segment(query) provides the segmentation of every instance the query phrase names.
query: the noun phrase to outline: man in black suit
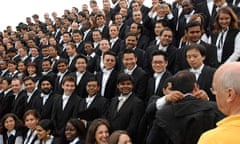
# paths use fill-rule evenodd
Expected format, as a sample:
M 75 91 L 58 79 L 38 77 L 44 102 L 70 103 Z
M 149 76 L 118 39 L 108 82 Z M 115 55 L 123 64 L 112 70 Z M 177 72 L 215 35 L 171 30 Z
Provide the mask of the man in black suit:
M 154 95 L 161 96 L 159 97 L 163 96 L 163 91 L 162 93 L 163 85 L 164 84 L 166 79 L 172 75 L 167 69 L 168 62 L 168 58 L 167 53 L 166 53 L 162 51 L 154 51 L 151 58 L 151 65 L 154 72 L 153 76 L 148 80 L 147 93 L 146 92 L 147 96 L 145 102 L 147 103 L 150 97 Z
M 49 59 L 43 59 L 42 64 L 42 76 L 48 76 L 51 81 L 55 81 L 56 77 L 56 75 L 52 70 L 52 61 Z
M 112 47 L 109 49 L 117 54 L 119 53 L 120 49 L 120 45 L 123 41 L 123 40 L 119 38 L 119 29 L 117 25 L 115 24 L 113 24 L 109 26 L 110 43 L 110 47 Z
M 105 98 L 109 99 L 109 100 L 115 96 L 116 92 L 117 81 L 117 77 L 118 73 L 115 68 L 116 66 L 116 54 L 114 52 L 108 51 L 103 54 L 103 68 L 104 66 L 103 70 L 99 71 L 96 75 L 99 83 L 101 87 L 100 90 L 100 95 L 105 97 Z
M 94 76 L 90 78 L 89 79 L 86 85 L 86 90 L 88 94 L 88 96 L 80 101 L 78 109 L 78 113 L 77 117 L 81 119 L 87 126 L 89 123 L 90 122 L 97 118 L 101 118 L 103 116 L 107 109 L 109 104 L 107 99 L 100 95 L 100 85 L 96 78 Z
M 7 78 L 2 78 L 1 83 L 3 91 L 1 92 L 0 97 L 0 117 L 2 118 L 5 114 L 10 113 L 12 107 L 12 103 L 15 97 L 14 98 L 13 92 L 11 88 L 11 79 Z
M 5 77 L 6 76 L 8 72 L 7 65 L 7 60 L 1 60 L 0 63 L 0 75 L 1 77 Z
M 217 110 L 216 104 L 205 100 L 200 100 L 193 96 L 194 93 L 198 91 L 198 87 L 197 87 L 195 75 L 193 73 L 186 71 L 180 71 L 173 77 L 171 90 L 177 90 L 185 94 L 184 95 L 181 100 L 173 104 L 167 104 L 163 105 L 161 109 L 156 113 L 156 117 L 147 139 L 147 144 L 157 144 L 160 140 L 162 144 L 176 143 L 193 144 L 197 142 L 202 132 L 215 127 L 215 123 L 224 116 Z
M 38 94 L 33 102 L 33 106 L 40 115 L 41 117 L 41 119 L 49 119 L 51 118 L 51 114 L 53 106 L 53 103 L 54 101 L 57 97 L 57 95 L 53 93 L 53 83 L 49 77 L 48 76 L 44 76 L 40 79 L 39 84 L 39 88 L 40 86 L 41 93 Z
M 72 32 L 73 42 L 74 42 L 76 46 L 76 50 L 78 54 L 80 53 L 85 55 L 86 52 L 84 50 L 84 41 L 82 40 L 83 38 L 83 33 L 79 30 L 75 30 Z
M 53 108 L 51 116 L 52 116 L 51 119 L 53 120 L 56 130 L 56 135 L 61 136 L 65 135 L 64 134 L 64 128 L 67 122 L 70 118 L 76 118 L 77 116 L 77 108 L 79 104 L 80 100 L 79 96 L 74 93 L 74 91 L 76 87 L 76 82 L 74 77 L 70 76 L 67 76 L 63 78 L 62 87 L 64 91 L 62 95 L 56 98 L 56 99 L 53 104 Z
M 149 44 L 150 40 L 148 36 L 144 34 L 144 29 L 143 25 L 135 22 L 133 22 L 130 26 L 130 31 L 136 33 L 136 34 L 138 38 L 137 48 L 139 48 L 145 51 L 147 48 Z
M 127 33 L 125 41 L 125 43 L 121 45 L 121 48 L 120 48 L 122 52 L 119 53 L 119 60 L 121 61 L 119 61 L 122 68 L 122 64 L 121 62 L 123 55 L 123 51 L 126 49 L 130 49 L 135 51 L 137 58 L 138 59 L 137 64 L 139 67 L 143 67 L 145 56 L 145 51 L 141 49 L 140 49 L 137 47 L 138 39 L 136 34 L 132 32 L 128 32 L 130 33 Z
M 106 117 L 109 121 L 111 125 L 113 130 L 126 130 L 134 142 L 136 141 L 136 136 L 138 129 L 139 120 L 140 120 L 144 111 L 144 105 L 142 101 L 137 97 L 136 96 L 133 91 L 134 84 L 134 80 L 131 76 L 127 74 L 121 73 L 118 77 L 117 83 L 117 87 L 120 93 L 120 95 L 116 97 L 113 98 L 107 111 L 106 116 Z
M 101 35 L 102 33 L 102 38 L 110 39 L 109 38 L 109 29 L 107 25 L 106 26 L 105 16 L 104 15 L 100 13 L 101 14 L 97 14 L 95 17 L 96 24 L 97 26 L 96 27 L 99 31 L 100 29 Z
M 82 23 L 82 27 L 81 31 L 82 31 L 84 35 L 83 38 L 84 41 L 92 41 L 92 37 L 91 24 L 89 20 L 84 20 Z
M 63 90 L 61 84 L 62 86 L 62 81 L 65 76 L 69 74 L 68 67 L 68 61 L 65 59 L 62 58 L 58 60 L 56 64 L 57 70 L 57 77 L 56 77 L 54 85 L 53 84 L 54 89 L 54 93 L 62 95 L 63 94 Z
M 169 28 L 163 28 L 160 33 L 159 40 L 159 44 L 157 46 L 155 45 L 150 46 L 146 51 L 146 54 L 144 66 L 144 70 L 150 74 L 152 74 L 151 63 L 151 57 L 153 52 L 159 50 L 166 52 L 168 56 L 168 61 L 167 70 L 168 70 L 172 73 L 174 73 L 175 63 L 177 49 L 176 47 L 172 45 L 173 37 L 173 33 L 171 29 Z
M 192 22 L 191 22 L 186 25 L 185 32 L 187 36 L 188 40 L 185 45 L 185 46 L 183 46 L 179 49 L 178 50 L 176 54 L 176 61 L 175 72 L 177 72 L 177 71 L 189 68 L 189 66 L 186 60 L 186 49 L 186 45 L 194 44 L 195 43 L 203 45 L 206 49 L 206 57 L 204 61 L 204 65 L 205 64 L 212 67 L 216 67 L 219 65 L 217 59 L 217 50 L 216 46 L 212 45 L 206 43 L 201 40 L 202 31 L 201 28 L 201 24 L 198 22 L 194 22 L 196 21 Z
M 88 71 L 87 71 L 86 67 L 87 69 L 87 62 L 88 62 L 87 58 L 83 55 L 79 54 L 76 58 L 75 61 L 75 65 L 76 71 L 69 74 L 72 75 L 76 80 L 76 88 L 74 92 L 79 96 L 82 98 L 88 97 L 87 96 L 86 88 L 85 87 L 87 82 L 89 78 L 90 77 L 94 75 Z
M 25 112 L 30 109 L 33 109 L 33 101 L 35 101 L 36 96 L 40 94 L 40 90 L 38 88 L 37 90 L 36 81 L 35 82 L 34 78 L 30 77 L 26 77 L 23 79 L 24 85 L 24 86 L 26 93 L 24 104 L 24 112 Z
M 121 71 L 128 74 L 132 76 L 134 80 L 134 84 L 133 91 L 140 99 L 145 100 L 146 96 L 146 91 L 147 87 L 146 87 L 148 79 L 148 75 L 147 74 L 142 68 L 137 65 L 137 61 L 139 61 L 142 59 L 138 59 L 135 51 L 130 49 L 126 49 L 123 53 L 122 62 L 124 66 L 124 69 Z
M 14 96 L 14 100 L 13 98 L 11 113 L 17 114 L 16 115 L 21 119 L 22 119 L 24 112 L 24 103 L 26 95 L 26 90 L 25 92 L 22 88 L 23 82 L 18 78 L 13 78 L 11 82 L 13 94 Z
M 116 13 L 118 14 L 115 14 L 114 18 L 114 22 L 119 28 L 119 38 L 121 39 L 125 39 L 126 34 L 128 29 L 129 29 L 127 25 L 123 22 L 123 17 L 120 13 Z
M 215 97 L 212 93 L 210 89 L 211 89 L 212 82 L 213 76 L 215 72 L 216 69 L 208 66 L 203 63 L 204 60 L 206 56 L 206 48 L 201 45 L 197 44 L 193 44 L 186 47 L 186 58 L 188 63 L 190 67 L 189 71 L 194 73 L 196 77 L 197 85 L 198 83 L 199 88 L 206 91 L 209 97 L 209 99 L 215 101 Z
M 75 70 L 75 60 L 77 56 L 78 55 L 76 45 L 72 42 L 70 42 L 66 44 L 66 51 L 68 58 L 68 66 L 69 70 L 68 71 L 70 72 L 74 72 Z

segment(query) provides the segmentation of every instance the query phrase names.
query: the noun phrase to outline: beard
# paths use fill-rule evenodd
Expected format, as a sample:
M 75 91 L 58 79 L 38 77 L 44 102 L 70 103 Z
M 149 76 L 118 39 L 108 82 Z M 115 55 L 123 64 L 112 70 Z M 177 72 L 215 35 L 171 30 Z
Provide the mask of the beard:
M 51 92 L 51 89 L 46 89 L 48 88 L 40 90 L 43 92 L 41 93 L 48 94 Z

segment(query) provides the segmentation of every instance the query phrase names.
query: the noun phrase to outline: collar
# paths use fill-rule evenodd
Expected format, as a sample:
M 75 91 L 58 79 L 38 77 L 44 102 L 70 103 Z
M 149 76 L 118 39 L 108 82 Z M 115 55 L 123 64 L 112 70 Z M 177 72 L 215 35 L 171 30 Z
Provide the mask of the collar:
M 71 96 L 68 96 L 64 94 L 63 93 L 62 99 L 63 101 L 67 101 L 70 97 Z
M 193 72 L 195 74 L 200 74 L 201 73 L 204 66 L 204 64 L 203 64 L 197 69 L 192 68 L 191 67 L 190 72 Z
M 67 69 L 66 71 L 62 73 L 60 72 L 57 73 L 57 76 L 62 76 L 67 73 Z
M 86 102 L 87 104 L 90 103 L 95 99 L 96 95 L 92 96 L 90 97 L 89 95 L 86 99 Z
M 48 98 L 51 92 L 48 94 L 41 93 L 40 97 L 44 98 Z
M 76 71 L 76 75 L 78 76 L 82 76 L 85 72 L 84 70 L 84 72 L 80 72 Z
M 9 89 L 4 91 L 4 95 L 8 94 L 12 89 L 10 87 Z
M 132 94 L 132 92 L 131 92 L 127 95 L 123 95 L 121 94 L 118 98 L 119 101 L 123 101 L 122 100 L 126 101 Z
M 48 73 L 52 71 L 51 69 L 47 71 L 43 71 L 42 73 L 43 75 L 47 75 Z
M 109 70 L 108 70 L 104 68 L 102 71 L 104 74 L 110 74 L 113 70 L 113 68 Z
M 159 48 L 158 49 L 163 51 L 166 52 L 167 50 L 168 45 L 166 46 L 162 46 L 160 41 L 159 46 Z
M 16 130 L 15 129 L 11 130 L 13 131 L 7 132 L 7 136 L 10 137 L 11 135 L 15 136 L 16 134 Z
M 154 75 L 154 78 L 159 78 L 163 76 L 161 75 L 163 75 L 165 71 L 164 71 L 160 73 L 154 73 L 153 77 Z
M 120 38 L 118 37 L 112 39 L 111 38 L 110 43 L 114 43 L 115 42 Z
M 94 52 L 93 51 L 90 55 L 92 58 L 95 57 L 96 53 Z
M 22 62 L 23 61 L 28 58 L 27 54 L 26 56 L 22 57 L 21 58 Z
M 126 73 L 130 75 L 131 75 L 136 68 L 137 67 L 137 63 L 133 68 L 133 69 L 130 70 L 126 69 L 123 71 Z
M 32 96 L 32 94 L 38 89 L 36 88 L 31 92 L 27 92 L 27 96 Z
M 69 143 L 70 144 L 77 144 L 75 143 L 79 142 L 79 138 L 77 136 L 74 140 Z

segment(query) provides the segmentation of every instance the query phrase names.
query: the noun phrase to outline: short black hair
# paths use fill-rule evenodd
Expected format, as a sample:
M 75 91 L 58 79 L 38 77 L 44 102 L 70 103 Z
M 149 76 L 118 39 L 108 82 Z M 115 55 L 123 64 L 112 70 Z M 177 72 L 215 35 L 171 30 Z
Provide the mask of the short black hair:
M 192 21 L 192 22 L 187 23 L 185 27 L 185 30 L 188 31 L 188 29 L 192 27 L 199 26 L 201 29 L 202 26 L 200 22 L 196 21 Z
M 104 53 L 103 56 L 103 60 L 105 56 L 106 55 L 110 55 L 115 57 L 116 60 L 116 56 L 117 56 L 115 52 L 111 51 L 108 51 Z
M 203 45 L 199 44 L 191 44 L 190 46 L 189 44 L 186 48 L 186 54 L 187 52 L 187 51 L 195 49 L 195 50 L 199 51 L 202 56 L 206 56 L 206 49 Z
M 128 74 L 124 73 L 120 73 L 118 76 L 117 80 L 117 84 L 121 83 L 125 81 L 129 81 L 128 80 L 132 82 L 132 84 L 134 84 L 134 80 L 132 76 Z
M 186 93 L 191 93 L 193 91 L 195 83 L 196 83 L 196 79 L 195 75 L 192 72 L 185 70 L 181 71 L 180 71 L 176 73 L 173 77 L 172 86 L 172 90 L 177 90 L 185 94 Z
M 158 56 L 159 55 L 163 56 L 165 61 L 168 61 L 168 53 L 165 52 L 161 50 L 156 50 L 155 52 L 154 50 L 151 56 L 151 60 L 152 60 L 154 56 Z
M 137 57 L 137 55 L 135 51 L 131 49 L 125 49 L 123 52 L 122 59 L 124 56 L 124 54 L 134 54 L 135 57 Z

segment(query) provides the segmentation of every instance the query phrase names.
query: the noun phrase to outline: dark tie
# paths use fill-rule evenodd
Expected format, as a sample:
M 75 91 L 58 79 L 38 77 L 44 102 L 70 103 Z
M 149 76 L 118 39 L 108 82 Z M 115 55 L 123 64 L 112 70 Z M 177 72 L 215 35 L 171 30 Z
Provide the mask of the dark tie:
M 218 45 L 218 49 L 219 49 L 223 48 L 224 38 L 224 32 L 221 32 L 220 35 L 221 35 L 219 41 Z
M 15 136 L 11 134 L 8 138 L 7 140 L 7 144 L 14 144 L 15 142 Z

